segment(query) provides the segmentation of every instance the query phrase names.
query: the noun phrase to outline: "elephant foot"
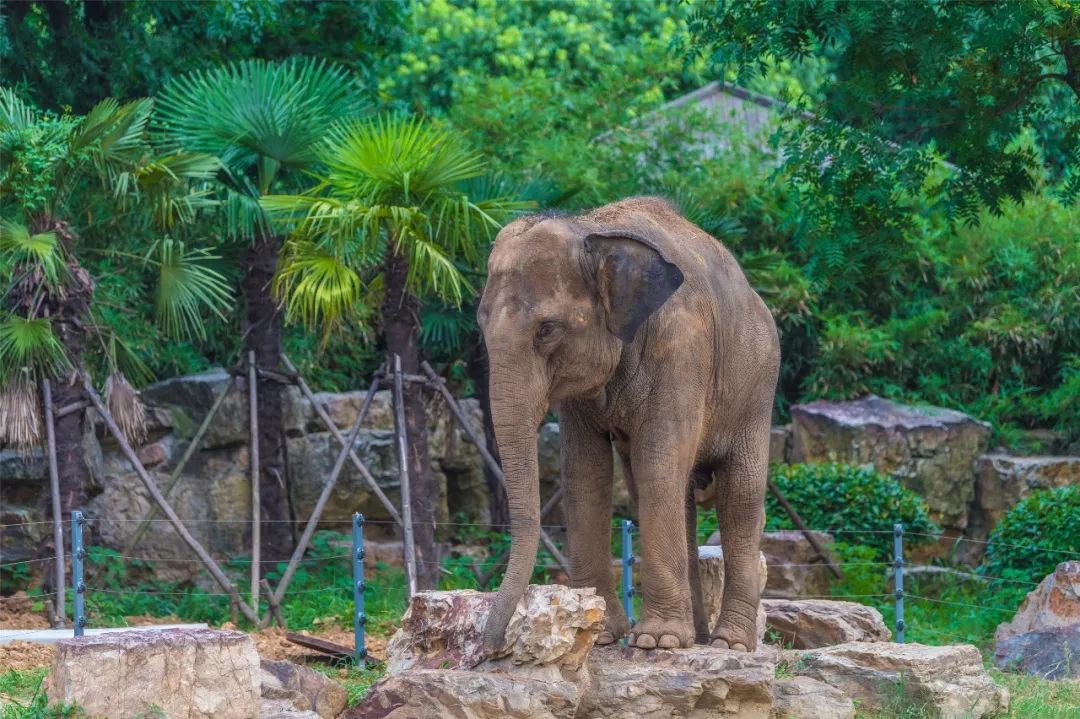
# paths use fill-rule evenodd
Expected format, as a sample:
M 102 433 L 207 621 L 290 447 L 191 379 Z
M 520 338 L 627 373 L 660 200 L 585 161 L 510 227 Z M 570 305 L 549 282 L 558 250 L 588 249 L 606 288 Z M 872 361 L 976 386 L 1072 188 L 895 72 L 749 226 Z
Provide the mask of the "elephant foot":
M 629 622 L 623 617 L 609 617 L 605 622 L 595 641 L 596 645 L 604 646 L 612 644 L 616 642 L 626 634 L 629 628 Z
M 734 621 L 726 620 L 722 615 L 711 635 L 710 647 L 718 648 L 744 652 L 752 652 L 756 647 L 756 625 L 752 623 L 749 629 L 739 626 Z
M 638 622 L 633 628 L 629 636 L 629 645 L 644 649 L 653 649 L 658 648 L 665 649 L 686 648 L 693 645 L 694 637 L 694 630 L 692 622 L 686 621 L 647 618 Z

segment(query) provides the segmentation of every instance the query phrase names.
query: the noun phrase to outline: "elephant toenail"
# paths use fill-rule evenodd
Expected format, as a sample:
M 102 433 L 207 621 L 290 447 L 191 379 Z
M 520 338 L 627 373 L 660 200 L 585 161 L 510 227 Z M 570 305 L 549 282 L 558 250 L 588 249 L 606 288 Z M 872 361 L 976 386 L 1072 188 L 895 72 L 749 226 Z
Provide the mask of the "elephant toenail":
M 712 641 L 711 646 L 715 648 L 728 649 L 729 646 L 726 640 L 717 638 Z
M 677 636 L 669 634 L 665 634 L 660 639 L 658 646 L 661 648 L 668 649 L 679 648 L 681 643 Z
M 642 634 L 637 637 L 636 646 L 645 649 L 652 649 L 656 647 L 656 640 L 652 635 L 646 634 Z
M 600 645 L 605 645 L 613 643 L 615 640 L 613 634 L 610 632 L 605 630 L 600 632 L 597 637 L 596 643 Z
M 747 652 L 748 650 L 744 644 L 740 643 L 735 643 L 731 645 L 731 649 L 737 651 Z

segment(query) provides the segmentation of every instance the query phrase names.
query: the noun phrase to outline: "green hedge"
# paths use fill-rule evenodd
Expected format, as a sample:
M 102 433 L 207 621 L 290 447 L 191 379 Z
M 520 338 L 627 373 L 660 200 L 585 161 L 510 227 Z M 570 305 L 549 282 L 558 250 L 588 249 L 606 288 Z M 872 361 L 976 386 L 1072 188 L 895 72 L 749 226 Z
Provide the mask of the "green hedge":
M 1080 558 L 1080 486 L 1067 486 L 1048 490 L 1036 491 L 1021 501 L 1007 513 L 991 532 L 985 559 L 980 571 L 989 577 L 1038 582 L 1052 572 L 1059 563 Z
M 879 473 L 872 468 L 839 463 L 774 465 L 772 480 L 811 529 L 830 529 L 837 541 L 872 547 L 880 559 L 891 557 L 893 542 L 892 530 L 895 523 L 902 522 L 907 533 L 932 534 L 939 530 L 930 520 L 926 504 L 918 495 L 902 486 L 893 478 Z M 766 530 L 795 529 L 790 519 L 772 496 L 768 495 L 766 501 Z M 926 537 L 911 536 L 904 541 L 909 544 L 920 544 L 930 540 Z

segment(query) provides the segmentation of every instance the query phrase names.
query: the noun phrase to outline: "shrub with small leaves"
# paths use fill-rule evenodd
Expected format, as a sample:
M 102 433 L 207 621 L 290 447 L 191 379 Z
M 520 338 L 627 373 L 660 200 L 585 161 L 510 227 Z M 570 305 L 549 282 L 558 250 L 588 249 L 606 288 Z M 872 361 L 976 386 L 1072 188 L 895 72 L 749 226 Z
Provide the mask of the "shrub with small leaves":
M 988 576 L 1023 581 L 1038 582 L 1053 571 L 1057 564 L 1080 556 L 1080 486 L 1066 486 L 1053 489 L 1036 491 L 1018 503 L 999 521 L 990 534 L 985 559 L 980 572 Z
M 881 559 L 891 556 L 893 541 L 891 530 L 896 523 L 903 523 L 906 532 L 914 533 L 907 541 L 912 544 L 926 543 L 930 538 L 921 536 L 935 533 L 939 530 L 929 518 L 927 506 L 923 499 L 891 477 L 879 473 L 872 468 L 839 463 L 816 463 L 774 466 L 773 482 L 811 529 L 829 529 L 838 541 L 873 547 Z M 787 514 L 770 494 L 766 499 L 766 528 L 770 530 L 795 528 Z

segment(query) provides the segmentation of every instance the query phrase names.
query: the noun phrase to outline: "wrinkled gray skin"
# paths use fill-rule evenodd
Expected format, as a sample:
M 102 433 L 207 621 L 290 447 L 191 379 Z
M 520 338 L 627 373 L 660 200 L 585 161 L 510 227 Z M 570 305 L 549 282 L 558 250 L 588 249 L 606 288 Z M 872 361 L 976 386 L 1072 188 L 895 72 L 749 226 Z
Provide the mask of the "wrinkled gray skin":
M 488 262 L 488 279 L 478 313 L 490 359 L 490 397 L 496 436 L 507 481 L 512 540 L 508 567 L 484 635 L 489 649 L 502 647 L 506 626 L 531 576 L 538 544 L 540 506 L 536 433 L 549 406 L 558 408 L 572 585 L 595 587 L 607 602 L 607 615 L 599 643 L 612 643 L 629 632 L 630 643 L 641 648 L 688 647 L 696 640 L 749 652 L 756 647 L 755 617 L 759 599 L 757 568 L 767 470 L 770 420 L 780 358 L 778 338 L 771 314 L 747 281 L 734 257 L 715 239 L 686 220 L 662 199 L 643 197 L 624 200 L 575 217 L 529 217 L 515 221 L 500 232 Z M 614 444 L 639 510 L 643 614 L 632 629 L 616 594 L 610 551 Z M 710 631 L 702 615 L 697 579 L 691 484 L 710 477 L 715 481 L 726 573 L 722 613 Z

